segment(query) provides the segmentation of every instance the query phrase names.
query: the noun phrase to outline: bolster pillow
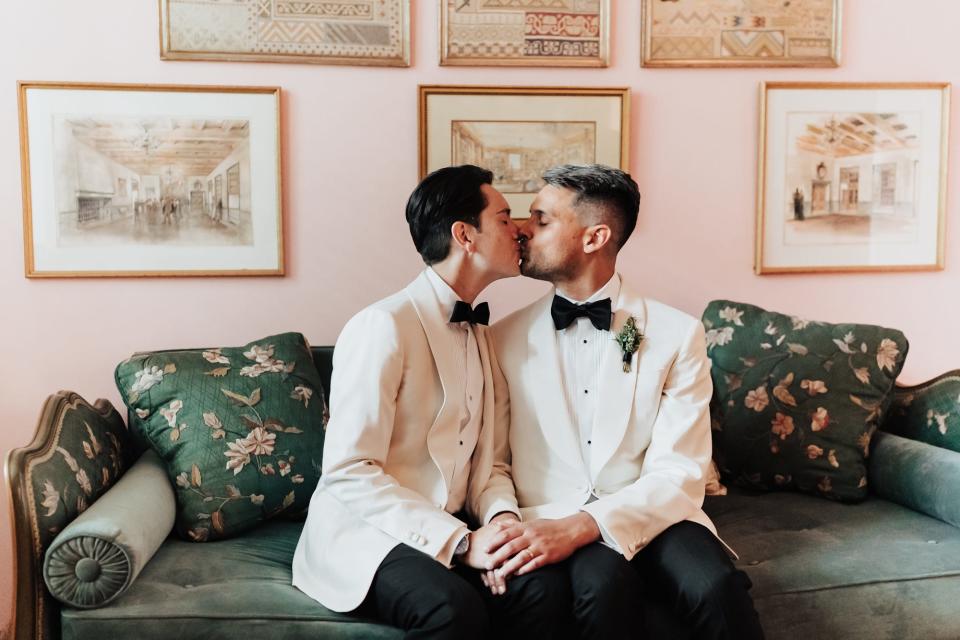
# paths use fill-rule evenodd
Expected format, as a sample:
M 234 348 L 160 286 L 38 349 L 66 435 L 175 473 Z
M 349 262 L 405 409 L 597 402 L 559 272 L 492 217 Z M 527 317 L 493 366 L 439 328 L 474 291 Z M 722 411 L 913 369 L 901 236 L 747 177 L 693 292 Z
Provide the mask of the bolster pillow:
M 100 607 L 112 601 L 128 588 L 171 531 L 175 515 L 175 497 L 163 464 L 153 451 L 147 450 L 117 483 L 57 535 L 45 554 L 43 577 L 52 596 L 68 606 L 85 609 Z
M 878 431 L 874 437 L 873 449 L 869 461 L 869 477 L 872 490 L 880 496 L 956 526 L 960 528 L 960 453 L 925 443 Z

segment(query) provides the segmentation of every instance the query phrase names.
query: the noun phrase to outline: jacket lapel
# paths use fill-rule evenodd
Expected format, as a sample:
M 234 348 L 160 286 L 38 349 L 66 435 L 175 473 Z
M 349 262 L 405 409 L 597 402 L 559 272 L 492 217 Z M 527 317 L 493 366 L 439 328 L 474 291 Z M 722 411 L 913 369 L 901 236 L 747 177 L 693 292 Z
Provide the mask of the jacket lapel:
M 442 473 L 445 484 L 445 491 L 449 493 L 456 456 L 456 443 L 454 438 L 434 438 L 435 432 L 439 429 L 456 423 L 456 403 L 451 401 L 451 392 L 459 375 L 462 379 L 462 373 L 456 370 L 455 361 L 449 348 L 446 332 L 449 318 L 443 317 L 439 301 L 425 270 L 405 289 L 421 322 L 437 370 L 444 396 L 443 403 L 430 428 L 427 439 L 427 447 L 433 460 Z
M 529 334 L 529 357 L 523 365 L 524 374 L 521 379 L 527 395 L 536 399 L 531 403 L 534 407 L 538 424 L 543 432 L 550 435 L 548 442 L 560 458 L 573 468 L 583 468 L 584 464 L 579 445 L 579 435 L 570 413 L 569 403 L 565 396 L 563 381 L 561 375 L 561 360 L 556 330 L 550 313 L 554 292 L 552 291 L 539 302 Z
M 634 294 L 622 283 L 619 299 L 615 305 L 608 346 L 602 358 L 599 376 L 599 386 L 591 450 L 591 480 L 595 482 L 599 473 L 620 446 L 631 417 L 639 367 L 642 366 L 642 354 L 647 342 L 642 340 L 638 350 L 631 359 L 631 371 L 623 372 L 623 354 L 615 338 L 629 317 L 633 316 L 641 333 L 646 333 L 646 310 L 644 300 Z

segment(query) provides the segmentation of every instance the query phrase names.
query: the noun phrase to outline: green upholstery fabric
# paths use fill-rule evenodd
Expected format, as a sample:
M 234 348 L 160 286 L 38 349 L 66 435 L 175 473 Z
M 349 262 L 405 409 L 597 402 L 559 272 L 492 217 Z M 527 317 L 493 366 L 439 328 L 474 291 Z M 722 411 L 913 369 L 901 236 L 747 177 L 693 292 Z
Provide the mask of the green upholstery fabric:
M 48 458 L 31 465 L 30 478 L 38 524 L 40 548 L 45 549 L 64 527 L 82 513 L 114 484 L 129 467 L 130 436 L 121 416 L 113 409 L 105 418 L 77 395 L 76 400 L 64 412 L 60 421 L 59 440 Z
M 768 640 L 839 638 L 846 640 L 870 640 L 912 638 L 946 640 L 960 638 L 960 623 L 956 611 L 957 596 L 960 592 L 960 529 L 875 496 L 859 504 L 843 504 L 797 493 L 757 493 L 731 486 L 728 496 L 706 498 L 704 508 L 717 527 L 720 536 L 740 555 L 737 566 L 747 572 L 753 583 L 752 594 Z
M 870 440 L 890 405 L 892 386 L 902 367 L 909 345 L 900 331 L 869 325 L 837 324 L 809 321 L 726 300 L 711 301 L 703 315 L 714 387 L 711 409 L 714 432 L 714 456 L 725 479 L 758 489 L 795 489 L 841 501 L 859 501 L 867 496 L 867 462 Z
M 870 479 L 873 491 L 883 497 L 954 525 L 960 528 L 960 453 L 879 431 L 875 436 L 870 471 Z
M 319 476 L 326 414 L 324 391 L 308 346 L 301 334 L 287 333 L 258 340 L 243 347 L 136 354 L 116 367 L 116 383 L 133 414 L 133 429 L 143 435 L 167 465 L 171 482 L 176 486 L 177 510 L 176 530 L 181 537 L 195 541 L 220 539 L 241 533 L 274 516 L 304 513 Z
M 292 586 L 291 567 L 293 554 L 303 523 L 280 520 L 272 520 L 240 537 L 199 545 L 170 538 L 164 543 L 133 585 L 108 607 L 84 610 L 65 608 L 61 613 L 63 638 L 137 638 L 142 640 L 178 638 L 229 639 L 252 637 L 292 639 L 343 638 L 401 638 L 403 632 L 374 622 L 330 611 Z
M 147 451 L 116 484 L 88 509 L 61 531 L 47 550 L 43 567 L 43 576 L 51 595 L 67 605 L 83 608 L 103 606 L 117 597 L 130 585 L 166 538 L 174 523 L 175 500 L 162 463 L 153 451 Z
M 960 370 L 946 373 L 920 385 L 895 388 L 893 403 L 882 428 L 886 431 L 960 453 Z

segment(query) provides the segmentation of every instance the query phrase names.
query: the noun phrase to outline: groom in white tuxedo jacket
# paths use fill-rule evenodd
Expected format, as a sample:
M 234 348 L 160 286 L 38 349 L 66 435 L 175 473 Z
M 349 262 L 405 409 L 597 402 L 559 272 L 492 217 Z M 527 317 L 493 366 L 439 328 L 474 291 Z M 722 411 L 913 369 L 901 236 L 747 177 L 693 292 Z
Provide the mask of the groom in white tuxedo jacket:
M 510 390 L 510 466 L 523 521 L 504 530 L 490 547 L 506 542 L 493 555 L 501 575 L 529 575 L 557 565 L 567 572 L 573 595 L 572 609 L 580 638 L 643 638 L 643 593 L 657 593 L 687 620 L 696 638 L 761 639 L 762 634 L 744 573 L 735 569 L 708 516 L 701 510 L 711 449 L 708 407 L 712 391 L 703 327 L 696 318 L 635 293 L 615 270 L 617 254 L 635 227 L 640 197 L 636 184 L 626 172 L 599 165 L 564 166 L 549 170 L 522 232 L 522 274 L 554 283 L 555 287 L 544 297 L 494 325 L 495 349 Z
M 323 469 L 293 561 L 293 585 L 332 610 L 373 618 L 406 630 L 408 638 L 440 638 L 529 637 L 560 632 L 555 602 L 565 603 L 567 586 L 558 573 L 539 572 L 527 581 L 512 581 L 507 594 L 485 550 L 492 537 L 517 520 L 519 514 L 504 455 L 495 456 L 494 427 L 506 427 L 504 385 L 487 332 L 488 309 L 485 302 L 471 307 L 477 295 L 492 281 L 519 274 L 518 231 L 504 197 L 491 186 L 492 174 L 477 166 L 443 168 L 427 176 L 410 196 L 406 214 L 414 244 L 428 266 L 407 288 L 362 310 L 347 323 L 336 344 L 330 394 L 330 416 L 323 452 Z

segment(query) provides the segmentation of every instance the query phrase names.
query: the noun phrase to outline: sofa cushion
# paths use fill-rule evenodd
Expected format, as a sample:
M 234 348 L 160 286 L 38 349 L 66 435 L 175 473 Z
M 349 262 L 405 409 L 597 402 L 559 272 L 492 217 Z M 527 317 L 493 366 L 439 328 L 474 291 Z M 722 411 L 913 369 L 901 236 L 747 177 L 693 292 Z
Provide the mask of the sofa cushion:
M 797 493 L 758 493 L 732 486 L 727 496 L 706 498 L 704 508 L 717 527 L 719 535 L 741 556 L 735 565 L 747 572 L 753 583 L 751 592 L 768 640 L 804 638 L 834 638 L 874 640 L 881 638 L 921 638 L 952 639 L 960 637 L 960 623 L 956 616 L 956 594 L 960 592 L 960 529 L 875 496 L 857 504 L 843 504 Z
M 897 435 L 955 451 L 960 453 L 960 370 L 946 373 L 919 385 L 907 387 L 899 387 L 895 389 L 892 405 L 882 428 Z
M 61 612 L 63 638 L 138 638 L 143 640 L 175 638 L 238 638 L 251 637 L 295 639 L 336 638 L 403 638 L 402 631 L 369 620 L 330 611 L 292 586 L 291 563 L 303 523 L 274 519 L 240 537 L 199 545 L 170 538 L 163 544 L 132 586 L 108 607 L 87 610 L 65 609 Z
M 106 605 L 128 588 L 168 535 L 175 519 L 175 497 L 165 477 L 164 466 L 153 451 L 148 450 L 141 457 L 115 485 L 59 533 L 45 553 L 43 567 L 44 580 L 52 596 L 71 607 L 91 608 Z
M 176 530 L 180 536 L 195 541 L 220 539 L 245 531 L 274 515 L 303 513 L 319 477 L 326 412 L 324 391 L 309 348 L 301 334 L 287 333 L 258 340 L 242 347 L 135 354 L 116 368 L 116 383 L 133 414 L 133 429 L 142 434 L 165 463 L 177 496 Z
M 871 325 L 839 324 L 809 321 L 741 303 L 719 300 L 711 302 L 703 314 L 715 393 L 711 404 L 715 456 L 724 476 L 739 484 L 764 489 L 795 489 L 842 501 L 859 501 L 866 496 L 868 480 L 865 459 L 869 454 L 870 439 L 888 408 L 894 381 L 902 367 L 909 344 L 900 331 Z
M 960 453 L 881 431 L 874 438 L 870 471 L 871 489 L 878 495 L 954 525 L 960 528 L 960 501 L 956 492 L 960 485 Z

